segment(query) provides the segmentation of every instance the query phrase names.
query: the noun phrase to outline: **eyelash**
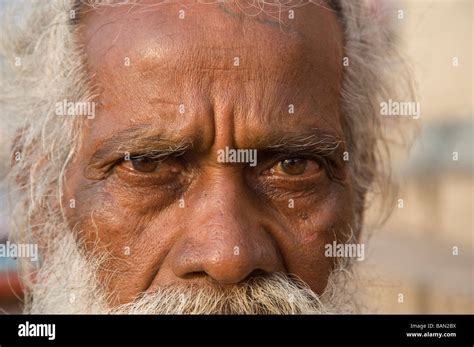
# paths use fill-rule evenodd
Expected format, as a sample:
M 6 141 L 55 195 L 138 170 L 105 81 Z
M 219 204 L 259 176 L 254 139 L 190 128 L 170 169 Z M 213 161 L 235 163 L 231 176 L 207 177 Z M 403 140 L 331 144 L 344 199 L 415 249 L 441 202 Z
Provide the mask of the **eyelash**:
M 158 161 L 159 162 L 166 160 L 170 155 L 171 154 L 165 153 L 155 153 L 151 152 L 153 153 L 148 153 L 136 154 L 130 155 L 130 161 L 133 160 L 144 158 L 145 158 Z

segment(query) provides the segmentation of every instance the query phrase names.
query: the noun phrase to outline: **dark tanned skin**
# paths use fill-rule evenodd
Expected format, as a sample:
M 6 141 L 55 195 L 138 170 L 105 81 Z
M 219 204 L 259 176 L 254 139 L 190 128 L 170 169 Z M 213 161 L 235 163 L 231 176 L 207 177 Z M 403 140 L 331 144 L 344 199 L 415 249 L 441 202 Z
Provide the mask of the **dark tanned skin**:
M 97 238 L 100 251 L 108 251 L 113 257 L 101 271 L 100 276 L 108 285 L 114 303 L 128 302 L 144 291 L 152 291 L 162 285 L 184 284 L 233 286 L 254 276 L 281 271 L 299 276 L 317 293 L 324 291 L 333 261 L 324 256 L 324 246 L 351 226 L 354 207 L 352 185 L 342 154 L 346 149 L 341 124 L 340 97 L 342 74 L 342 32 L 333 12 L 315 5 L 308 5 L 295 10 L 295 20 L 285 20 L 283 27 L 266 13 L 252 17 L 242 13 L 232 5 L 212 4 L 195 4 L 185 7 L 174 4 L 163 4 L 152 8 L 124 6 L 95 9 L 80 19 L 88 66 L 100 91 L 95 119 L 87 120 L 82 147 L 68 174 L 65 201 L 76 199 L 76 208 L 68 210 L 68 219 L 89 252 Z M 257 167 L 239 163 L 218 163 L 217 150 L 226 148 L 258 149 Z M 318 139 L 337 139 L 338 148 L 323 157 L 317 147 Z M 148 153 L 163 154 L 167 160 L 140 159 Z M 185 8 L 185 19 L 179 19 L 179 10 Z M 294 115 L 288 112 L 290 104 L 294 105 Z M 123 160 L 127 151 L 133 160 Z

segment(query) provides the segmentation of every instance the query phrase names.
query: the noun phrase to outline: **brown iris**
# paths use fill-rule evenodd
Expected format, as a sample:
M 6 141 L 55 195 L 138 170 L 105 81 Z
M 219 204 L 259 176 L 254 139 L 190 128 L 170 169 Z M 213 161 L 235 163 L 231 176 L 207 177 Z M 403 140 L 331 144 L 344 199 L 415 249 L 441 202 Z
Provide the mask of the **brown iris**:
M 291 159 L 286 159 L 279 162 L 279 169 L 284 173 L 290 175 L 300 175 L 304 173 L 309 162 L 305 159 L 299 158 L 289 158 Z
M 156 170 L 160 162 L 152 158 L 144 157 L 140 157 L 138 158 L 132 158 L 131 161 L 134 170 L 141 172 L 152 172 Z

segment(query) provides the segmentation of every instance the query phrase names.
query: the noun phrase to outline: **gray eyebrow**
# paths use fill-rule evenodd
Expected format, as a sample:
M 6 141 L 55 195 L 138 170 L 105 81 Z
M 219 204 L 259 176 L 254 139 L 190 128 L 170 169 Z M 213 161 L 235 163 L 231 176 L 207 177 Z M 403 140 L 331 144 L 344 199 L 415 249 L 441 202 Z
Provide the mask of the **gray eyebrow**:
M 110 156 L 115 157 L 120 157 L 127 153 L 132 155 L 146 153 L 171 152 L 180 152 L 192 145 L 192 140 L 186 138 L 184 139 L 174 139 L 159 135 L 150 131 L 149 126 L 140 126 L 138 127 L 130 128 L 115 134 L 101 144 L 99 149 L 94 152 L 91 159 L 94 161 L 106 159 Z
M 255 142 L 253 147 L 258 149 L 264 152 L 273 153 L 303 155 L 340 156 L 346 149 L 346 142 L 340 135 L 330 130 L 318 128 L 310 128 L 302 131 L 295 131 L 288 133 L 283 133 L 280 131 L 275 131 L 259 139 Z
M 84 175 L 89 178 L 94 179 L 99 179 L 103 177 L 108 169 L 113 166 L 116 161 L 128 155 L 131 157 L 136 157 L 151 156 L 155 158 L 163 158 L 173 155 L 178 156 L 183 155 L 186 150 L 194 145 L 192 140 L 187 138 L 179 139 L 166 138 L 150 131 L 150 126 L 137 126 L 139 127 L 129 128 L 115 134 L 111 137 L 105 140 L 92 155 L 85 169 Z
M 315 154 L 319 154 L 324 156 L 329 155 L 337 151 L 340 147 L 344 145 L 344 141 L 333 135 L 329 134 L 311 133 L 313 134 L 304 134 L 293 136 L 283 136 L 273 144 L 267 146 L 267 149 L 290 153 L 297 152 L 303 152 L 307 151 Z

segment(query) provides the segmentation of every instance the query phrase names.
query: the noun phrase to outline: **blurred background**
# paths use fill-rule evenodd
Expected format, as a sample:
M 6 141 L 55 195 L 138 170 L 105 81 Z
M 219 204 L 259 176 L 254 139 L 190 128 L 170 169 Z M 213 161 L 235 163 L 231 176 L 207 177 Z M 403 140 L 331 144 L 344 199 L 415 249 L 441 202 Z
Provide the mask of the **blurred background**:
M 411 121 L 418 123 L 419 135 L 408 157 L 402 157 L 394 161 L 394 166 L 400 186 L 397 199 L 403 199 L 403 208 L 398 208 L 398 201 L 390 218 L 383 227 L 374 229 L 366 247 L 366 260 L 362 265 L 362 275 L 367 284 L 368 293 L 365 301 L 370 312 L 401 313 L 474 313 L 473 205 L 474 195 L 473 166 L 473 100 L 473 46 L 474 0 L 405 0 L 397 6 L 405 11 L 399 26 L 406 50 L 412 62 L 418 85 L 421 119 Z M 370 210 L 368 221 L 368 229 L 373 222 L 376 211 Z M 453 160 L 453 152 L 458 152 L 458 160 Z
M 364 301 L 367 312 L 391 313 L 474 313 L 473 201 L 474 197 L 473 165 L 474 161 L 473 144 L 473 79 L 473 38 L 474 0 L 407 0 L 398 2 L 395 7 L 403 10 L 403 19 L 399 19 L 398 27 L 405 42 L 404 47 L 412 61 L 417 82 L 421 107 L 421 118 L 415 121 L 419 129 L 419 135 L 408 156 L 398 156 L 393 164 L 401 187 L 396 198 L 403 199 L 403 208 L 395 204 L 393 213 L 383 227 L 376 227 L 377 205 L 368 211 L 367 228 L 371 235 L 365 246 L 366 258 L 361 264 L 360 273 L 365 290 Z M 16 264 L 14 259 L 0 257 L 0 312 L 18 312 L 20 308 L 19 300 L 20 284 L 16 276 Z M 0 242 L 5 242 L 8 237 L 6 188 L 0 182 Z M 9 162 L 2 147 L 0 154 L 0 173 L 4 172 Z M 0 148 L 6 137 L 5 125 L 0 124 Z M 453 160 L 453 152 L 458 152 L 458 160 Z M 2 7 L 7 0 L 0 0 L 0 12 Z

